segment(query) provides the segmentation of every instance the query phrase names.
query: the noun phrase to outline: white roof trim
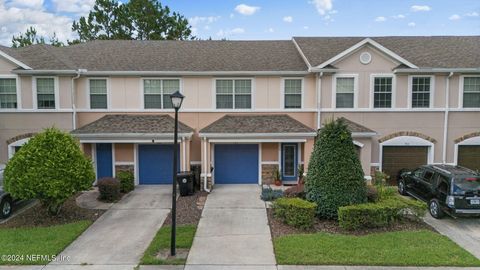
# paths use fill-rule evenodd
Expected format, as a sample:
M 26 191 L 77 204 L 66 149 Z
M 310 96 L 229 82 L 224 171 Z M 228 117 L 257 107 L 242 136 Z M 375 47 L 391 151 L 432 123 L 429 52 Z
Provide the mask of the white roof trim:
M 1 56 L 17 65 L 27 70 L 31 70 L 32 68 L 20 61 L 12 57 L 6 53 L 4 51 L 0 50 L 0 56 Z
M 389 56 L 398 61 L 406 65 L 411 68 L 418 68 L 417 66 L 403 58 L 398 55 L 370 38 L 366 38 L 361 41 L 346 50 L 317 66 L 312 68 L 312 70 L 324 68 L 326 66 L 348 55 L 368 43 Z
M 297 138 L 314 137 L 318 134 L 315 132 L 304 132 L 302 133 L 200 133 L 199 135 L 200 137 L 213 138 Z
M 295 47 L 306 64 L 308 68 L 308 69 L 312 68 L 312 67 L 306 56 L 305 56 L 303 52 L 297 43 L 295 39 L 296 38 L 292 38 L 292 41 Z
M 78 134 L 72 133 L 73 136 L 82 139 L 127 139 L 125 138 L 134 139 L 138 138 L 147 139 L 170 138 L 171 138 L 175 135 L 172 133 L 88 133 Z M 191 133 L 179 133 L 178 136 L 180 137 L 189 138 L 194 134 L 190 132 Z
M 293 75 L 298 76 L 307 75 L 311 73 L 307 70 L 303 71 L 85 71 L 80 74 L 86 76 L 108 76 L 112 75 L 121 76 L 243 76 L 260 75 L 258 76 L 267 75 L 283 75 L 288 76 Z M 73 75 L 77 74 L 77 71 L 73 70 L 16 70 L 12 73 L 21 74 L 50 74 Z

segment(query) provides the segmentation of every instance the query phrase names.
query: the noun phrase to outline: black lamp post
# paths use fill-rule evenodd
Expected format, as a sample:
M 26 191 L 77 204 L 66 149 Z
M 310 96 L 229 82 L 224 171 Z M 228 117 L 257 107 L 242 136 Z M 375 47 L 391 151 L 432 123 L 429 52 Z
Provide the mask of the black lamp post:
M 172 222 L 171 235 L 171 256 L 176 256 L 176 201 L 177 179 L 176 181 L 178 171 L 177 168 L 177 155 L 178 141 L 177 143 L 178 137 L 178 112 L 182 104 L 184 97 L 179 91 L 177 91 L 170 95 L 171 100 L 173 107 L 175 110 L 174 138 L 173 151 L 173 170 L 172 193 L 172 205 L 171 218 Z

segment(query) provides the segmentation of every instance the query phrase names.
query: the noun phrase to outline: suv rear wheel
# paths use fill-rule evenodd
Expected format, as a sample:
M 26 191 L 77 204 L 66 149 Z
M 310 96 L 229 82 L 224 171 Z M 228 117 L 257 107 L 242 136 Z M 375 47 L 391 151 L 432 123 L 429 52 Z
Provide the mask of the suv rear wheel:
M 436 199 L 431 199 L 429 203 L 429 211 L 432 217 L 437 218 L 435 219 L 440 219 L 444 217 L 445 212 L 441 209 L 439 201 Z
M 404 196 L 407 195 L 405 183 L 406 182 L 402 179 L 400 179 L 398 183 L 398 190 L 399 194 L 404 195 Z
M 7 218 L 11 215 L 12 211 L 13 203 L 12 205 L 12 200 L 9 196 L 5 196 L 0 203 L 0 218 Z

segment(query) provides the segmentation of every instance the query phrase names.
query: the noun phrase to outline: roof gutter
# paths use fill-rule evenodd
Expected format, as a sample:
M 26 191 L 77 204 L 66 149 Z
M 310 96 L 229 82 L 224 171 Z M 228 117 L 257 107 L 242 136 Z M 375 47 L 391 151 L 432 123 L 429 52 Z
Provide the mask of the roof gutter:
M 82 139 L 109 139 L 113 138 L 128 139 L 135 139 L 139 138 L 144 139 L 172 139 L 175 135 L 172 133 L 80 133 L 82 134 L 76 133 L 70 133 L 75 137 Z M 180 137 L 189 138 L 193 135 L 193 131 L 189 133 L 179 133 L 178 136 Z
M 453 72 L 458 73 L 480 73 L 480 68 L 420 68 L 416 69 L 404 68 L 398 68 L 400 69 L 395 69 L 393 72 L 396 74 L 407 73 L 405 74 L 418 73 L 449 73 Z
M 352 137 L 357 138 L 366 138 L 375 136 L 378 134 L 375 132 L 352 132 Z
M 200 137 L 209 138 L 235 138 L 237 139 L 244 138 L 297 138 L 314 137 L 318 134 L 315 132 L 304 132 L 300 133 L 200 133 L 199 135 Z
M 308 69 L 310 70 L 308 71 L 313 72 L 330 73 L 335 73 L 339 71 L 338 69 L 334 68 L 319 68 L 313 67 Z
M 257 75 L 261 76 L 276 75 L 283 75 L 290 76 L 307 75 L 311 73 L 307 70 L 304 71 L 87 71 L 81 74 L 87 76 L 246 76 Z M 14 70 L 13 72 L 17 74 L 28 75 L 71 75 L 73 76 L 77 74 L 77 70 Z

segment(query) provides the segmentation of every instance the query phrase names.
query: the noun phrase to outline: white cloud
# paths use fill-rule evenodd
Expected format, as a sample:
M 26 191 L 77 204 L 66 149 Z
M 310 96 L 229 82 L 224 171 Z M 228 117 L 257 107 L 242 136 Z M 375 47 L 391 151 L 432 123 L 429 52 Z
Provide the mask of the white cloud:
M 414 5 L 412 6 L 411 7 L 411 11 L 415 12 L 426 11 L 430 11 L 431 9 L 431 7 L 426 5 Z
M 386 17 L 382 16 L 377 17 L 375 18 L 375 22 L 383 22 L 387 20 Z
M 235 17 L 236 16 L 232 13 L 231 12 L 229 16 L 231 19 Z
M 240 14 L 248 16 L 251 15 L 255 14 L 256 12 L 260 10 L 260 7 L 256 6 L 249 6 L 245 4 L 239 4 L 241 5 L 237 5 L 234 10 Z
M 410 27 L 415 27 L 416 25 L 416 23 L 414 22 L 409 22 L 408 25 Z
M 457 14 L 452 14 L 454 15 L 451 15 L 448 19 L 453 21 L 456 20 L 460 20 L 461 18 L 461 16 Z
M 323 16 L 324 15 L 333 8 L 333 0 L 311 0 L 309 3 L 314 5 L 318 13 Z
M 475 12 L 469 12 L 471 13 L 466 13 L 465 16 L 470 17 L 478 17 L 479 15 L 479 13 Z
M 309 28 L 309 26 L 303 26 L 303 29 L 308 30 Z
M 61 12 L 73 13 L 78 14 L 84 15 L 88 14 L 91 9 L 95 3 L 95 0 L 52 0 L 52 4 L 53 3 L 56 10 L 56 11 Z
M 405 15 L 401 14 L 396 15 L 392 16 L 393 19 L 404 19 L 405 17 Z
M 13 0 L 8 3 L 10 7 L 24 8 L 37 9 L 42 9 L 44 1 L 45 0 Z
M 196 16 L 188 19 L 189 22 L 192 27 L 191 29 L 193 35 L 198 35 L 198 29 L 203 26 L 203 29 L 207 30 L 211 30 L 209 25 L 217 21 L 222 17 L 218 16 Z
M 223 29 L 217 32 L 217 36 L 222 37 L 227 37 L 231 36 L 245 33 L 245 29 L 238 27 L 236 28 L 224 30 Z
M 274 31 L 274 29 L 272 28 L 270 28 L 268 29 L 267 30 L 268 33 L 273 33 Z
M 289 23 L 293 22 L 293 17 L 291 16 L 285 16 L 284 18 L 283 16 L 283 21 Z

